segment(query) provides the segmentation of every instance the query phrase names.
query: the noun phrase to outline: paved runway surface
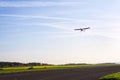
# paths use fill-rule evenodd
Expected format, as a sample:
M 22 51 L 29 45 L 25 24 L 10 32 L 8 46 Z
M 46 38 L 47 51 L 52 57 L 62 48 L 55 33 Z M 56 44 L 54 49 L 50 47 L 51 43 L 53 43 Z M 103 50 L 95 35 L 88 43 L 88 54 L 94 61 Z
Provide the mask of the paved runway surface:
M 28 72 L 20 73 L 12 74 L 8 74 L 0 75 L 0 80 L 98 80 L 98 78 L 105 75 L 110 73 L 119 72 L 120 70 L 120 66 L 110 66 L 108 67 L 99 67 L 83 68 L 73 69 L 59 70 L 43 71 Z

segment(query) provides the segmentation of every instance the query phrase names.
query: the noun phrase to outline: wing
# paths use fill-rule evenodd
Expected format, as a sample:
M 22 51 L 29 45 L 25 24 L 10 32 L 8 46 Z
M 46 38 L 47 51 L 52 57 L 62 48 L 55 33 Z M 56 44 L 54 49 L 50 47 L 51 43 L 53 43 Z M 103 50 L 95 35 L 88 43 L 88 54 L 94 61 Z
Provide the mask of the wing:
M 73 29 L 76 30 L 82 30 L 80 29 Z
M 86 27 L 88 28 L 82 28 L 85 30 L 86 29 L 90 29 L 90 27 Z

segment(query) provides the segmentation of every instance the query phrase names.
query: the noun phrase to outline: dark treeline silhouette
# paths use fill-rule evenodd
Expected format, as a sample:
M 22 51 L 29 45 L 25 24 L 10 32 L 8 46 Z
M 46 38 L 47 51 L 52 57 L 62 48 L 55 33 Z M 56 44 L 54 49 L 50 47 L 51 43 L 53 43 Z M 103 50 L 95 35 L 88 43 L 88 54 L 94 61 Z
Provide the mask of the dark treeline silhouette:
M 54 64 L 41 63 L 33 62 L 27 63 L 13 62 L 0 62 L 0 68 L 9 67 L 15 67 L 28 66 L 32 66 L 30 67 L 37 66 L 41 66 L 54 65 Z M 64 65 L 89 65 L 86 63 L 69 63 L 67 64 L 61 64 Z M 98 63 L 100 64 L 104 64 L 102 65 L 107 64 L 117 64 L 115 63 Z
M 26 66 L 40 66 L 51 65 L 53 64 L 41 63 L 32 62 L 30 63 L 25 63 L 13 62 L 0 62 L 0 66 L 1 68 L 6 67 L 13 67 Z

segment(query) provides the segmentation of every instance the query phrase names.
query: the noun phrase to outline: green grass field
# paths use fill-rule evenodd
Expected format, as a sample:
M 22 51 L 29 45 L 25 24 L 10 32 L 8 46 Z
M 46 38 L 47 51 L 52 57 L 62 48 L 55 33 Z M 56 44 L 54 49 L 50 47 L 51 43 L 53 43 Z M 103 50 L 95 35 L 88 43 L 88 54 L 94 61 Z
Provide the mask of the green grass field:
M 115 73 L 104 76 L 99 79 L 100 80 L 120 80 L 120 72 L 116 73 Z
M 11 73 L 23 72 L 36 71 L 41 70 L 39 71 L 47 70 L 51 70 L 64 69 L 75 68 L 79 68 L 93 66 L 91 65 L 72 65 L 70 66 L 33 66 L 33 69 L 29 69 L 30 67 L 31 66 L 25 67 L 15 67 L 1 68 L 0 70 L 0 74 Z
M 0 68 L 0 74 L 14 73 L 23 72 L 37 71 L 51 70 L 57 70 L 64 69 L 77 68 L 82 68 L 93 67 L 106 66 L 113 66 L 110 64 L 103 65 L 97 64 L 89 64 L 85 65 L 65 65 L 51 66 L 33 66 L 33 69 L 28 69 L 31 67 L 29 66 L 25 67 L 27 66 L 21 67 L 10 67 L 4 68 Z

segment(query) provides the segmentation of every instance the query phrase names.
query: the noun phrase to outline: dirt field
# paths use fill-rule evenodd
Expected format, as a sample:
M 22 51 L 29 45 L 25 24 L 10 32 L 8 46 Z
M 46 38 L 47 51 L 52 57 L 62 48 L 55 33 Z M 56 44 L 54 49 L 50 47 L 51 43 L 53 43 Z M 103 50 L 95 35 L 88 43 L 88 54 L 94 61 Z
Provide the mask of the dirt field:
M 20 73 L 12 74 L 8 74 L 0 75 L 0 80 L 98 80 L 98 78 L 107 74 L 116 72 L 120 71 L 120 66 L 111 66 L 107 67 L 101 67 L 85 68 L 74 69 L 58 70 L 44 71 L 28 72 Z

